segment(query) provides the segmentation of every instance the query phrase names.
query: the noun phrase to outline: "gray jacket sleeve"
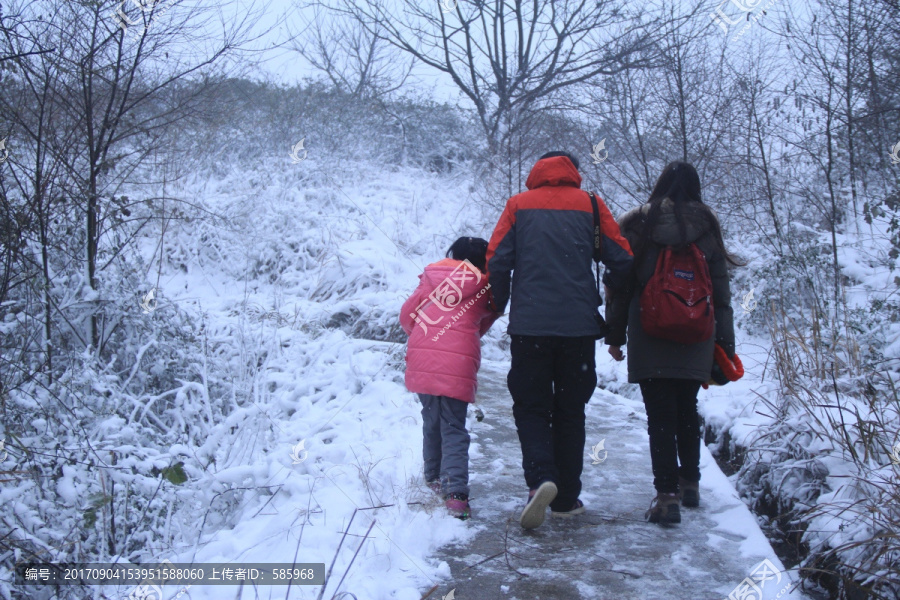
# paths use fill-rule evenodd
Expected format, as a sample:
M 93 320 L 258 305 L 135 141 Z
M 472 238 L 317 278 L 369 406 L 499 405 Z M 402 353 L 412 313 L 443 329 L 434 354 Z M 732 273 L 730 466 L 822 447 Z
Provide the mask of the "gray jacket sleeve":
M 735 352 L 735 338 L 733 309 L 731 305 L 731 294 L 728 269 L 726 259 L 720 252 L 716 252 L 709 261 L 710 274 L 713 288 L 713 301 L 716 324 L 716 342 L 725 350 L 729 357 L 734 356 Z
M 603 279 L 607 285 L 606 308 L 606 320 L 609 327 L 609 332 L 604 340 L 606 344 L 612 346 L 624 346 L 627 340 L 626 331 L 627 327 L 629 307 L 637 286 L 634 259 L 631 255 L 631 262 L 626 276 L 622 278 L 622 284 L 618 287 L 609 286 L 609 280 Z M 627 241 L 629 245 L 629 250 L 633 249 L 637 241 L 637 237 L 633 229 L 633 224 L 639 213 L 634 209 L 621 217 L 618 224 L 621 234 Z

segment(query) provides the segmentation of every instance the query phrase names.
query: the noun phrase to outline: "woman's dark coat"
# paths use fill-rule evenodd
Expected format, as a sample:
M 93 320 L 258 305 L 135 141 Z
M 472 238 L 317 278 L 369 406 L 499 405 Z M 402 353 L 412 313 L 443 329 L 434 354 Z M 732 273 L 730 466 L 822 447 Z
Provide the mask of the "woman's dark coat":
M 640 294 L 654 271 L 660 251 L 667 245 L 677 246 L 682 242 L 672 200 L 664 199 L 646 251 L 641 252 L 642 229 L 650 207 L 649 203 L 628 212 L 619 220 L 621 232 L 635 251 L 635 264 L 629 284 L 620 290 L 608 290 L 606 317 L 611 329 L 605 340 L 611 346 L 625 345 L 627 324 L 628 381 L 633 383 L 652 378 L 687 379 L 704 382 L 709 381 L 712 367 L 714 343 L 719 343 L 731 357 L 735 351 L 733 314 L 726 258 L 715 240 L 712 225 L 716 215 L 707 205 L 696 202 L 684 203 L 681 210 L 684 219 L 686 243 L 694 242 L 707 257 L 713 286 L 713 302 L 716 322 L 715 335 L 707 341 L 695 344 L 682 344 L 648 336 L 642 329 L 640 315 Z

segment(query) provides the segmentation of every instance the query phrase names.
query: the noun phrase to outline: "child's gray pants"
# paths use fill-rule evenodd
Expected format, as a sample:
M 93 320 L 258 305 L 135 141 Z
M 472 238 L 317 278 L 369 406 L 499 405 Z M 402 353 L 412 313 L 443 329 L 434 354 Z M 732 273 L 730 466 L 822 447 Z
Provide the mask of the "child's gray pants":
M 466 427 L 466 416 L 468 403 L 454 398 L 424 394 L 417 394 L 422 404 L 424 476 L 427 482 L 441 480 L 441 494 L 461 493 L 468 495 L 468 453 L 470 437 Z

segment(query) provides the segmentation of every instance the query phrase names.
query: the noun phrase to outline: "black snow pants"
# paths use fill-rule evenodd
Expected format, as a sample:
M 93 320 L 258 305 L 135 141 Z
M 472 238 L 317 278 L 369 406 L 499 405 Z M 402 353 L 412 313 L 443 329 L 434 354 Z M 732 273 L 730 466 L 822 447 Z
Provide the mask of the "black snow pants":
M 551 506 L 551 510 L 566 511 L 571 509 L 580 494 L 585 442 L 585 406 L 595 390 L 597 381 L 595 365 L 595 339 L 590 337 L 528 336 L 511 335 L 511 368 L 507 378 L 509 390 L 513 399 L 513 411 L 523 456 L 523 468 L 526 482 L 530 490 L 536 488 L 545 481 L 552 481 L 558 486 L 558 494 Z
M 697 396 L 701 383 L 694 380 L 665 378 L 644 379 L 639 382 L 647 414 L 652 468 L 657 493 L 679 493 L 679 477 L 691 482 L 697 482 L 700 478 L 699 464 L 700 456 L 700 429 L 697 405 Z

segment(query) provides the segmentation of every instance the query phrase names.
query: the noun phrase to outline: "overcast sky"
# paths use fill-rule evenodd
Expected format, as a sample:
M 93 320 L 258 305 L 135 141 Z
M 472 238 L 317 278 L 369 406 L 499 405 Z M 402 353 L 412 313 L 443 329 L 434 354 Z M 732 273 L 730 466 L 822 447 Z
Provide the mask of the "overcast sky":
M 729 46 L 739 54 L 752 39 L 759 42 L 761 37 L 766 35 L 765 29 L 774 25 L 776 19 L 790 6 L 797 6 L 796 0 L 723 0 L 718 4 L 711 0 L 710 9 L 701 13 L 697 18 L 706 20 L 710 25 L 712 35 L 725 37 L 726 33 L 713 20 L 713 10 L 717 7 L 737 24 L 728 24 Z M 308 2 L 301 0 L 239 0 L 243 2 L 264 2 L 269 4 L 265 19 L 259 22 L 260 27 L 275 27 L 268 37 L 273 40 L 286 41 L 290 30 L 299 31 L 304 14 L 310 14 L 309 9 L 300 8 Z M 297 52 L 284 48 L 276 48 L 266 52 L 263 70 L 277 80 L 289 83 L 297 82 L 306 77 L 317 76 L 315 71 Z M 445 75 L 420 66 L 414 73 L 414 83 L 417 90 L 438 100 L 453 103 L 466 101 Z M 738 9 L 740 5 L 754 7 L 749 19 Z M 737 33 L 746 26 L 746 32 L 740 39 L 734 40 Z M 284 19 L 283 23 L 274 25 L 280 17 Z M 425 2 L 435 2 L 437 8 L 437 0 L 421 0 Z M 765 15 L 761 14 L 763 9 L 767 9 Z M 692 4 L 697 0 L 686 0 Z M 457 0 L 464 3 L 469 0 Z M 757 17 L 763 22 L 756 22 Z
M 307 3 L 296 0 L 241 0 L 248 2 L 266 2 L 270 6 L 266 13 L 267 18 L 259 22 L 260 28 L 275 27 L 269 35 L 272 40 L 286 41 L 289 37 L 289 32 L 300 30 L 304 15 L 310 15 L 311 11 L 301 6 Z M 295 83 L 306 77 L 313 77 L 319 74 L 296 52 L 286 48 L 275 48 L 265 53 L 264 70 L 280 82 Z M 456 102 L 460 100 L 460 93 L 445 76 L 431 69 L 419 67 L 414 72 L 412 82 L 421 93 L 430 95 L 441 101 Z M 285 22 L 278 23 L 280 16 Z

